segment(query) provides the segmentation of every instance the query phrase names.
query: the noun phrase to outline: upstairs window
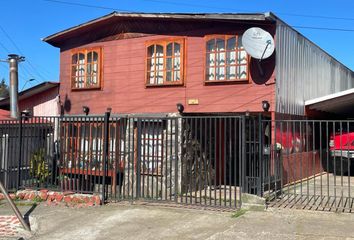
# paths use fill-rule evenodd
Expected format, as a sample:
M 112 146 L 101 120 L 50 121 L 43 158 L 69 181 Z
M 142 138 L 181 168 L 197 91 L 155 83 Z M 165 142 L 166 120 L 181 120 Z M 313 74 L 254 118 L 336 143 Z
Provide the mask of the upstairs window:
M 84 49 L 78 50 L 72 53 L 71 62 L 72 66 L 71 81 L 72 85 L 72 89 L 97 89 L 101 87 L 101 48 L 95 48 L 93 49 Z
M 146 85 L 151 86 L 170 85 L 183 84 L 183 59 L 184 45 L 183 40 L 173 40 L 169 41 L 159 41 L 149 42 L 147 49 L 147 58 Z
M 233 35 L 225 35 L 221 36 L 216 36 L 208 37 L 206 43 L 206 70 L 205 74 L 206 78 L 206 82 L 239 81 L 243 81 L 248 80 L 248 56 L 245 50 L 242 45 L 241 36 Z

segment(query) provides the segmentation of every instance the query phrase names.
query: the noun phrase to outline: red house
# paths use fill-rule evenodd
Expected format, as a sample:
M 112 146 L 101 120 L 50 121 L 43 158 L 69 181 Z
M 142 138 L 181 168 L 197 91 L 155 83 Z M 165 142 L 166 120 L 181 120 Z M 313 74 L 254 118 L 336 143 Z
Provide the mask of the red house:
M 354 76 L 353 72 L 273 14 L 182 14 L 124 13 L 114 12 L 107 15 L 46 37 L 44 41 L 60 49 L 60 102 L 65 116 L 76 116 L 86 114 L 97 116 L 110 109 L 113 115 L 120 116 L 124 115 L 149 117 L 164 116 L 178 116 L 182 111 L 184 116 L 218 116 L 255 115 L 262 114 L 263 118 L 274 120 L 281 119 L 296 119 L 329 114 L 351 116 L 353 112 L 339 112 L 334 107 L 327 114 L 325 109 L 318 110 L 316 106 L 306 104 L 309 100 L 340 92 L 354 87 Z M 205 142 L 200 141 L 196 147 L 202 153 L 209 145 L 215 148 L 213 152 L 197 155 L 201 158 L 207 158 L 208 154 L 214 156 L 210 161 L 214 161 L 214 184 L 236 184 L 234 168 L 237 163 L 226 163 L 236 158 L 236 150 L 230 147 L 237 143 L 238 130 L 230 126 L 228 120 L 211 120 L 194 124 Z M 142 164 L 141 175 L 152 175 L 165 181 L 168 174 L 162 175 L 159 169 L 166 164 L 165 170 L 173 159 L 162 153 L 171 145 L 164 136 L 173 133 L 178 125 L 168 121 L 137 121 L 126 126 L 139 138 L 135 139 L 135 151 L 134 159 L 154 160 L 156 165 Z M 94 123 L 73 124 L 69 121 L 67 128 L 63 128 L 67 149 L 66 165 L 72 167 L 76 161 L 77 168 L 98 169 L 90 165 L 92 161 L 99 162 L 101 157 L 96 146 L 102 143 L 102 127 Z M 246 52 L 242 42 L 242 36 L 246 30 L 253 27 L 259 27 L 271 34 L 275 43 L 275 52 L 268 58 L 261 61 L 253 58 Z M 120 133 L 114 137 L 110 136 L 111 146 L 119 146 L 110 150 L 113 155 L 126 148 L 129 141 L 122 137 L 131 135 L 121 134 L 117 129 L 123 129 L 117 125 L 113 129 Z M 113 160 L 116 166 L 115 171 L 122 171 L 130 169 L 124 159 Z M 268 129 L 267 137 L 274 142 L 276 132 Z M 149 151 L 151 141 L 154 141 L 155 150 Z M 262 103 L 269 104 L 269 110 Z M 97 156 L 92 158 L 91 150 Z M 237 133 L 231 136 L 231 131 Z M 274 124 L 270 129 L 274 130 Z
M 304 101 L 354 87 L 353 73 L 299 33 L 271 13 L 261 14 L 149 14 L 121 13 L 115 12 L 102 17 L 46 37 L 44 41 L 60 49 L 60 97 L 63 105 L 69 102 L 71 107 L 65 109 L 65 114 L 82 114 L 82 106 L 89 106 L 91 114 L 102 114 L 109 106 L 113 113 L 176 113 L 176 103 L 182 103 L 185 108 L 184 113 L 221 113 L 225 114 L 251 112 L 263 112 L 262 101 L 267 100 L 270 104 L 270 113 L 280 113 L 292 115 L 306 115 Z M 259 27 L 267 31 L 274 37 L 276 50 L 272 57 L 261 62 L 265 73 L 261 76 L 255 60 L 248 55 L 242 45 L 241 35 L 250 27 Z M 323 67 L 327 67 L 325 71 L 331 72 L 338 71 L 339 75 L 328 74 L 317 72 Z M 320 84 L 321 88 L 314 91 L 310 91 Z M 296 51 L 301 51 L 302 56 L 296 55 Z

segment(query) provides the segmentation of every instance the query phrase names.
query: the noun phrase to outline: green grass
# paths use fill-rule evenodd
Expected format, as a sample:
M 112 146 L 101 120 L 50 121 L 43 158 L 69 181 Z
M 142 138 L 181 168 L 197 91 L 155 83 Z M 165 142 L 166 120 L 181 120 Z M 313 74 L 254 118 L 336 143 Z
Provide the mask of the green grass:
M 246 209 L 241 209 L 239 210 L 234 213 L 233 213 L 231 217 L 233 218 L 237 218 L 240 217 L 245 214 L 248 210 Z
M 33 201 L 27 200 L 23 200 L 16 198 L 12 200 L 14 201 L 12 202 L 14 202 L 16 206 L 27 206 L 38 205 L 38 203 L 43 201 L 43 200 L 39 198 L 40 199 L 35 198 Z M 8 203 L 7 202 L 6 200 L 0 200 L 0 207 Z
M 17 201 L 15 202 L 16 206 L 31 206 L 36 205 L 38 204 L 34 202 L 22 201 Z

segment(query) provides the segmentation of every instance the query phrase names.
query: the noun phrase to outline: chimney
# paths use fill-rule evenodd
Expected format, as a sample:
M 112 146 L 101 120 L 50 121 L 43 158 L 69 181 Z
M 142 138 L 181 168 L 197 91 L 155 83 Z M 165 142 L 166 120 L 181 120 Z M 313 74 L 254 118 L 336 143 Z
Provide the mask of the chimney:
M 9 54 L 8 57 L 9 66 L 10 70 L 10 97 L 10 114 L 11 118 L 15 118 L 17 119 L 19 118 L 18 97 L 18 62 L 24 61 L 24 57 L 21 57 L 15 54 Z

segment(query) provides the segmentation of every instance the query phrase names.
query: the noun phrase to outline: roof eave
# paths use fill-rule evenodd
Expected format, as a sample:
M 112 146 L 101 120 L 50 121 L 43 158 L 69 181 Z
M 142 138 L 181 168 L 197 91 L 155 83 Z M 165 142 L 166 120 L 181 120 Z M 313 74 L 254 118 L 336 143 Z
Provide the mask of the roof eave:
M 42 41 L 46 42 L 55 46 L 56 39 L 64 35 L 94 24 L 116 17 L 139 18 L 162 19 L 170 19 L 183 20 L 181 19 L 190 20 L 207 20 L 211 21 L 213 20 L 217 21 L 218 20 L 251 21 L 261 21 L 274 20 L 274 15 L 270 13 L 221 13 L 223 14 L 211 13 L 205 14 L 197 13 L 193 14 L 191 13 L 185 14 L 187 13 L 131 13 L 113 12 L 99 18 L 94 19 L 85 23 L 81 24 L 56 33 L 41 39 Z

